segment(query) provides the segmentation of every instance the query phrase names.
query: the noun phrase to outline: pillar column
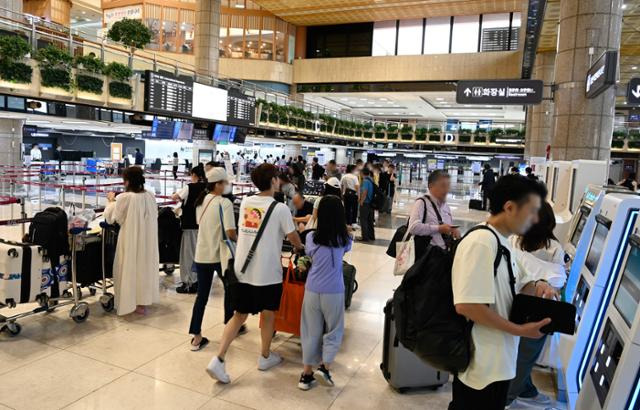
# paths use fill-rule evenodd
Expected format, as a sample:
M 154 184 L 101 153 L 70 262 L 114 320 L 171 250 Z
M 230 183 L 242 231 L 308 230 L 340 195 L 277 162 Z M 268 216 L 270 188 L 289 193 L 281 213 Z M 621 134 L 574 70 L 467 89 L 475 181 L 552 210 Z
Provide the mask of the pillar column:
M 198 0 L 196 12 L 196 26 L 195 30 L 196 42 L 195 46 L 196 60 L 196 69 L 198 74 L 214 77 L 218 77 L 219 43 L 220 17 L 220 10 L 221 0 Z
M 622 0 L 562 0 L 561 5 L 558 47 L 555 64 L 555 85 L 556 83 L 553 133 L 551 143 L 551 156 L 555 160 L 592 159 L 601 160 L 608 159 L 610 154 L 610 143 L 613 129 L 615 102 L 615 88 L 611 87 L 596 98 L 588 99 L 585 92 L 586 74 L 591 65 L 605 51 L 619 49 L 622 21 Z
M 525 141 L 525 158 L 546 156 L 546 146 L 551 143 L 551 137 L 553 129 L 554 109 L 554 104 L 553 100 L 543 100 L 541 104 L 527 107 L 527 125 Z M 551 85 L 554 80 L 555 52 L 537 53 L 533 70 L 532 77 L 534 79 L 542 80 L 545 85 Z M 551 87 L 545 87 L 543 97 L 547 98 L 551 97 Z
M 22 166 L 21 154 L 22 134 L 22 129 L 24 124 L 24 120 L 18 119 L 7 119 L 0 119 L 0 164 L 11 166 Z

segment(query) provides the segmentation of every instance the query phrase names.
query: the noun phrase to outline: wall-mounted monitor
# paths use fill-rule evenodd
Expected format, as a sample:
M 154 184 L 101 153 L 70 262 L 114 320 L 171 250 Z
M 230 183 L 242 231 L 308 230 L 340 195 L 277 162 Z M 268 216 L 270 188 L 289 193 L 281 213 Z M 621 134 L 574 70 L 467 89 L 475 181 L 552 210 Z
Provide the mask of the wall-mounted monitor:
M 246 128 L 226 125 L 220 124 L 216 124 L 214 130 L 213 135 L 213 139 L 216 143 L 221 145 L 232 144 L 243 144 L 245 141 L 247 132 Z
M 227 121 L 227 99 L 228 91 L 219 88 L 197 83 L 193 83 L 193 106 L 192 113 L 193 117 L 217 121 Z

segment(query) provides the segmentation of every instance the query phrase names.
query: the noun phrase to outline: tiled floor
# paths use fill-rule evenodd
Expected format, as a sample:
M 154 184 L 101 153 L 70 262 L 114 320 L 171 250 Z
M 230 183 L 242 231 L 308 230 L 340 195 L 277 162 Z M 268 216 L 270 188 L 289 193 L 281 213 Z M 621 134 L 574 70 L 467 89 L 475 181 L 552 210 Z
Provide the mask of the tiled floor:
M 227 369 L 232 379 L 231 385 L 216 384 L 205 374 L 204 369 L 216 349 L 223 329 L 222 290 L 220 282 L 216 281 L 203 324 L 204 334 L 213 341 L 209 347 L 197 353 L 189 351 L 187 330 L 194 296 L 175 294 L 178 277 L 161 275 L 161 300 L 145 318 L 133 315 L 120 318 L 103 312 L 96 298 L 89 298 L 92 313 L 86 323 L 76 324 L 68 316 L 68 308 L 51 314 L 33 316 L 22 320 L 23 332 L 13 339 L 4 334 L 0 338 L 0 409 L 202 409 L 413 409 L 446 409 L 450 396 L 450 383 L 436 391 L 426 390 L 400 394 L 388 386 L 379 368 L 382 355 L 383 317 L 382 308 L 401 279 L 392 275 L 393 260 L 384 253 L 386 242 L 392 234 L 392 229 L 406 218 L 407 192 L 399 198 L 394 218 L 380 219 L 377 230 L 380 243 L 372 245 L 357 244 L 345 259 L 356 266 L 359 288 L 347 313 L 345 339 L 334 368 L 335 388 L 317 387 L 305 393 L 296 387 L 301 368 L 301 352 L 299 340 L 284 334 L 277 334 L 273 348 L 285 358 L 285 363 L 267 372 L 257 371 L 256 364 L 259 348 L 258 317 L 249 318 L 249 333 L 237 338 L 227 356 Z M 484 218 L 483 213 L 466 210 L 468 195 L 456 194 L 451 199 L 455 217 L 464 227 Z M 550 378 L 537 375 L 538 382 L 546 389 L 550 389 Z

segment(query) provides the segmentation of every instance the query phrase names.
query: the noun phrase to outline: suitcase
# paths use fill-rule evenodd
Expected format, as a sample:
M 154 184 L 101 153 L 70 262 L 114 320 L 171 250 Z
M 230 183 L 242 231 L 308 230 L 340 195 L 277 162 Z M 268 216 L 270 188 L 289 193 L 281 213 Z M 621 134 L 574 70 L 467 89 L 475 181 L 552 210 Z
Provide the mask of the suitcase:
M 34 302 L 41 293 L 42 277 L 44 264 L 43 251 L 41 246 L 31 244 L 8 241 L 0 239 L 0 303 L 10 305 Z
M 100 235 L 94 234 L 77 236 L 78 242 L 76 246 L 76 252 L 75 265 L 77 283 L 83 286 L 87 286 L 102 280 L 102 239 Z
M 485 210 L 482 205 L 482 200 L 476 199 L 470 199 L 469 202 L 469 209 L 471 209 L 483 211 Z
M 179 264 L 180 243 L 181 244 L 182 231 L 179 219 L 176 216 L 172 208 L 168 207 L 164 207 L 159 210 L 158 218 L 159 252 L 159 262 L 162 264 Z
M 65 257 L 61 257 L 59 261 L 52 268 L 50 263 L 45 262 L 43 271 L 42 272 L 42 276 L 41 291 L 50 297 L 57 298 L 63 295 L 64 291 L 68 289 L 71 285 L 71 260 Z
M 395 336 L 396 333 L 393 314 L 393 299 L 389 299 L 384 309 L 385 316 L 384 327 L 383 348 L 382 361 L 380 367 L 384 377 L 390 385 L 401 393 L 403 393 L 413 388 L 430 388 L 434 390 L 448 382 L 449 376 L 448 372 L 437 370 L 420 360 L 417 356 L 407 349 L 402 346 Z
M 356 270 L 355 266 L 343 261 L 343 278 L 345 286 L 345 309 L 349 308 L 351 304 L 353 294 L 358 290 L 358 284 L 355 278 L 356 274 Z

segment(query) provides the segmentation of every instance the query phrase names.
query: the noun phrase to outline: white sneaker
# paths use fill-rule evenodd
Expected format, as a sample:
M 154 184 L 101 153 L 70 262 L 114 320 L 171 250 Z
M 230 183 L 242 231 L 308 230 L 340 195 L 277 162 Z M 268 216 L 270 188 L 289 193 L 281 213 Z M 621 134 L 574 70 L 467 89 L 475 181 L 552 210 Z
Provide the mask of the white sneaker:
M 219 356 L 215 356 L 210 362 L 206 369 L 206 371 L 210 377 L 222 383 L 226 384 L 230 383 L 230 378 L 225 369 L 225 363 L 220 361 Z
M 261 354 L 258 361 L 258 370 L 265 371 L 281 363 L 283 360 L 281 356 L 274 352 L 270 352 L 269 357 L 265 358 Z

